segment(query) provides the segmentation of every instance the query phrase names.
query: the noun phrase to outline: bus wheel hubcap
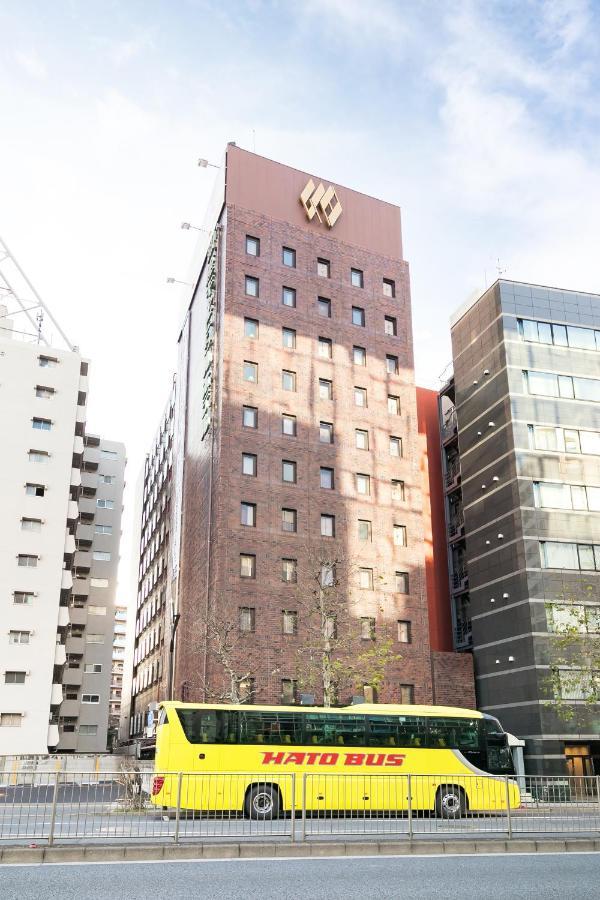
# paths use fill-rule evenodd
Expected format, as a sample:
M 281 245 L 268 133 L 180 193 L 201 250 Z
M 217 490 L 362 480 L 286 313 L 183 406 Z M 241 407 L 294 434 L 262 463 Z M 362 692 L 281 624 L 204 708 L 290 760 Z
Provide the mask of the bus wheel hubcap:
M 269 812 L 272 806 L 272 800 L 269 794 L 262 793 L 256 795 L 253 802 L 254 808 L 256 812 L 262 813 Z
M 456 794 L 452 793 L 453 794 L 447 794 L 443 796 L 442 801 L 443 807 L 449 812 L 453 813 L 458 811 L 460 807 L 460 802 L 459 798 Z

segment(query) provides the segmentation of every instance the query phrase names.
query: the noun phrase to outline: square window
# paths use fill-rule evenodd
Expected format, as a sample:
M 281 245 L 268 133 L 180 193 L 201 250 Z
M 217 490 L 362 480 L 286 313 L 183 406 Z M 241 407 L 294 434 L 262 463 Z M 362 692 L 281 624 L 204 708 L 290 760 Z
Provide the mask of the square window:
M 367 590 L 373 590 L 373 570 L 370 568 L 359 568 L 359 588 Z
M 296 308 L 296 290 L 292 288 L 288 287 L 282 287 L 282 304 L 288 307 L 292 308 Z
M 32 420 L 32 425 L 33 429 L 40 430 L 50 431 L 52 427 L 52 423 L 51 420 L 34 417 Z
M 333 423 L 324 422 L 320 422 L 319 429 L 319 439 L 321 443 L 332 444 L 334 440 L 333 427 Z
M 370 542 L 372 539 L 372 524 L 370 520 L 364 520 L 358 519 L 358 539 L 361 541 Z
M 257 257 L 260 256 L 260 239 L 246 234 L 246 254 Z
M 290 533 L 297 533 L 297 511 L 294 509 L 286 508 L 282 508 L 282 531 Z
M 31 592 L 15 591 L 13 594 L 13 603 L 17 605 L 31 605 L 33 602 L 34 594 Z
M 389 440 L 389 444 L 390 454 L 395 457 L 402 457 L 402 441 L 400 437 L 390 436 Z
M 24 684 L 26 675 L 25 671 L 5 671 L 5 684 Z
M 363 271 L 358 269 L 352 268 L 351 271 L 351 282 L 352 286 L 360 288 L 364 288 L 364 282 Z
M 388 395 L 387 402 L 388 413 L 394 415 L 400 415 L 400 398 L 395 395 Z
M 319 378 L 319 396 L 320 400 L 333 400 L 333 390 L 332 381 L 330 380 Z
M 241 525 L 248 527 L 256 527 L 256 503 L 241 502 Z
M 250 406 L 243 406 L 242 411 L 242 421 L 243 427 L 255 429 L 258 427 L 258 409 Z
M 334 488 L 334 469 L 327 467 L 320 467 L 320 487 L 324 489 L 333 490 Z
M 332 340 L 324 337 L 318 337 L 318 357 L 323 358 L 332 359 Z
M 320 317 L 331 318 L 331 300 L 324 298 L 318 297 L 318 310 Z
M 257 298 L 259 297 L 259 279 L 253 276 L 245 275 L 245 294 L 250 297 Z
M 32 568 L 37 567 L 38 563 L 38 557 L 33 555 L 19 554 L 17 558 L 18 566 L 21 567 L 28 567 Z
M 367 390 L 364 388 L 354 386 L 354 402 L 357 407 L 367 408 Z
M 43 398 L 47 399 L 52 398 L 55 392 L 55 389 L 47 386 L 37 385 L 35 391 L 35 396 L 38 398 Z
M 375 619 L 371 617 L 361 617 L 361 640 L 373 640 L 375 637 Z
M 291 415 L 287 414 L 282 414 L 282 434 L 289 436 L 296 436 L 297 430 L 297 421 L 296 416 Z
M 297 479 L 297 465 L 295 461 L 282 460 L 282 481 L 288 483 L 296 483 Z
M 282 346 L 288 349 L 295 349 L 296 345 L 296 330 L 289 328 L 282 328 Z
M 248 361 L 244 361 L 243 368 L 243 377 L 244 381 L 252 383 L 257 383 L 258 379 L 258 364 L 254 362 Z
M 249 453 L 242 453 L 242 474 L 255 477 L 257 474 L 257 455 Z
M 296 266 L 296 252 L 293 248 L 283 247 L 282 250 L 282 262 L 284 266 L 295 268 Z
M 393 529 L 393 541 L 395 546 L 407 547 L 407 533 L 406 526 L 394 524 Z
M 402 620 L 398 620 L 397 625 L 397 638 L 398 642 L 403 643 L 411 643 L 411 625 L 410 621 Z
M 39 497 L 43 497 L 45 494 L 45 486 L 43 485 L 32 483 L 26 483 L 26 495 Z
M 385 316 L 384 323 L 384 330 L 386 335 L 391 336 L 397 336 L 397 318 L 389 316 Z
M 388 374 L 398 374 L 399 369 L 398 366 L 398 357 L 393 355 L 386 355 L 386 370 Z
M 239 631 L 249 633 L 255 631 L 255 608 L 249 607 L 239 607 Z
M 391 483 L 392 487 L 392 500 L 405 501 L 405 486 L 403 480 L 392 479 Z
M 296 372 L 287 370 L 282 370 L 282 389 L 288 391 L 296 392 Z
M 259 324 L 258 320 L 250 318 L 244 317 L 244 336 L 253 339 L 258 339 L 259 333 Z
M 240 577 L 254 579 L 256 576 L 256 556 L 253 554 L 240 554 Z
M 400 704 L 410 705 L 414 704 L 414 685 L 410 684 L 399 684 L 400 700 Z
M 366 366 L 366 352 L 365 348 L 357 346 L 353 346 L 353 364 L 361 366 Z
M 323 258 L 317 258 L 317 273 L 319 277 L 330 278 L 330 262 Z
M 352 307 L 352 324 L 357 326 L 364 327 L 365 325 L 365 313 L 364 309 L 356 307 Z
M 29 462 L 44 463 L 49 460 L 49 454 L 45 451 L 29 450 L 28 455 Z
M 368 431 L 360 429 L 355 429 L 355 444 L 357 449 L 365 450 L 369 450 L 369 436 Z
M 39 367 L 56 367 L 58 364 L 58 359 L 56 358 L 43 355 L 38 356 Z
M 286 583 L 297 583 L 297 560 L 289 558 L 282 558 L 282 581 Z
M 370 495 L 370 475 L 357 473 L 355 477 L 356 477 L 356 489 L 358 494 L 363 495 Z
M 282 628 L 283 634 L 292 635 L 297 634 L 297 629 L 298 615 L 296 611 L 284 610 L 282 612 Z
M 390 298 L 395 298 L 395 281 L 393 280 L 384 278 L 382 284 L 383 291 L 383 295 Z
M 40 519 L 26 518 L 25 517 L 21 519 L 21 529 L 26 531 L 39 532 L 41 531 L 42 522 Z
M 328 514 L 321 514 L 320 518 L 321 526 L 321 535 L 328 537 L 335 537 L 335 516 Z
M 323 588 L 334 587 L 336 582 L 336 569 L 335 565 L 329 564 L 324 564 L 321 566 L 320 579 L 320 586 Z

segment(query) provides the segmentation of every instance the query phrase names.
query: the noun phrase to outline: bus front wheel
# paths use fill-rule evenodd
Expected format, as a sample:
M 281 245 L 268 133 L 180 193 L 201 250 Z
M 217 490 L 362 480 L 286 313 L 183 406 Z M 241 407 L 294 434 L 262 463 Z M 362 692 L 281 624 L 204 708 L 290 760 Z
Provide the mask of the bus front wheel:
M 447 819 L 458 819 L 464 816 L 467 811 L 467 803 L 465 794 L 462 788 L 452 785 L 443 785 L 438 788 L 436 798 L 435 810 L 437 817 Z
M 278 818 L 280 809 L 280 797 L 278 789 L 271 785 L 255 785 L 248 789 L 245 801 L 244 810 L 247 817 L 252 819 L 261 820 L 269 820 Z

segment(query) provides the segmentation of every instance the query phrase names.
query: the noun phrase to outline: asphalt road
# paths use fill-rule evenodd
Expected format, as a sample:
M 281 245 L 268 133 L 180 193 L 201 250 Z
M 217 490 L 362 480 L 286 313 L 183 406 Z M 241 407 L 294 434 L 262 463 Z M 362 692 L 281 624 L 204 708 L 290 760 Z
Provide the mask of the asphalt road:
M 133 814 L 116 809 L 114 803 L 95 801 L 84 793 L 77 802 L 62 801 L 56 808 L 55 841 L 103 841 L 108 839 L 172 841 L 175 828 L 174 817 L 166 819 L 152 807 Z M 240 815 L 224 813 L 222 817 L 182 813 L 179 829 L 182 840 L 194 838 L 211 838 L 223 840 L 281 838 L 289 837 L 292 825 L 290 818 L 264 822 L 245 819 Z M 307 837 L 322 840 L 340 837 L 399 836 L 408 832 L 407 817 L 393 815 L 340 817 L 329 813 L 325 816 L 308 816 L 305 823 Z M 564 836 L 573 835 L 597 835 L 600 830 L 600 819 L 594 806 L 585 812 L 574 810 L 571 816 L 564 809 L 545 809 L 514 812 L 512 816 L 513 833 L 524 836 L 548 834 Z M 29 839 L 42 839 L 50 830 L 51 803 L 0 803 L 0 838 L 8 842 L 27 843 Z M 433 835 L 441 837 L 466 836 L 506 836 L 507 822 L 505 815 L 468 816 L 458 821 L 446 821 L 424 813 L 413 819 L 414 835 Z M 300 837 L 302 824 L 298 816 L 295 821 L 296 837 Z
M 449 857 L 381 857 L 304 859 L 268 859 L 157 863 L 20 866 L 0 866 L 0 895 L 3 900 L 110 900 L 121 897 L 133 900 L 172 898 L 179 900 L 246 900 L 257 897 L 266 900 L 293 900 L 299 898 L 338 900 L 405 898 L 412 900 L 483 900 L 597 900 L 600 881 L 600 854 L 570 854 Z

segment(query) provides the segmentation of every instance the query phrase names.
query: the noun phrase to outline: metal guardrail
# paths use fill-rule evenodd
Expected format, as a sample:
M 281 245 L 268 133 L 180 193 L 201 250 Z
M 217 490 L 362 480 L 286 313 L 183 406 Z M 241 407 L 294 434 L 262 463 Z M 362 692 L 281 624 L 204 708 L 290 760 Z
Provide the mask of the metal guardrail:
M 13 843 L 145 841 L 178 842 L 212 839 L 279 839 L 293 842 L 352 835 L 367 838 L 429 836 L 498 836 L 600 834 L 600 776 L 528 776 L 515 778 L 472 775 L 388 775 L 316 773 L 272 773 L 267 780 L 263 773 L 168 773 L 152 775 L 128 772 L 90 773 L 86 779 L 79 773 L 39 773 L 35 780 L 0 787 L 0 841 Z M 153 778 L 163 779 L 168 788 L 169 806 L 164 808 L 151 802 Z

